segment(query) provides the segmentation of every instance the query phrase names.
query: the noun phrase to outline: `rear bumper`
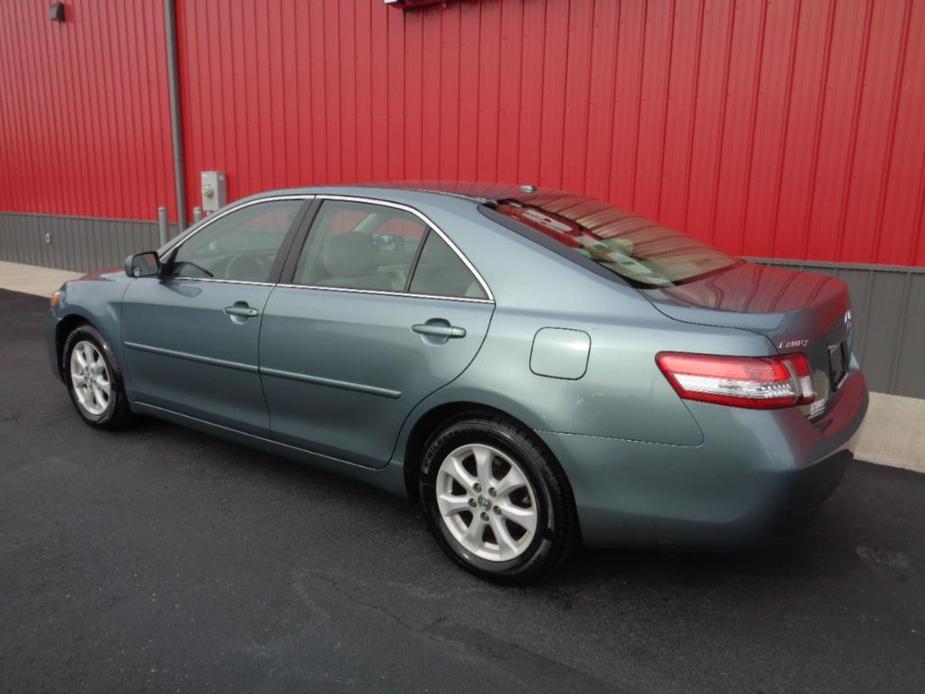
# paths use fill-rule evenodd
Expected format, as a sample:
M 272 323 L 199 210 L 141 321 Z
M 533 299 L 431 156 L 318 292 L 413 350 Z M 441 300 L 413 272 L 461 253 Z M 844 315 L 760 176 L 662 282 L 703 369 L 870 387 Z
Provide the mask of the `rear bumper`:
M 835 490 L 852 455 L 854 437 L 863 420 L 869 399 L 862 372 L 852 371 L 822 418 L 812 422 L 795 408 L 773 411 L 747 410 L 689 402 L 691 411 L 704 433 L 704 442 L 698 446 L 665 445 L 609 438 L 538 432 L 564 467 L 575 496 L 584 542 L 592 546 L 622 546 L 643 544 L 728 545 L 753 540 L 780 523 L 794 520 L 812 511 Z

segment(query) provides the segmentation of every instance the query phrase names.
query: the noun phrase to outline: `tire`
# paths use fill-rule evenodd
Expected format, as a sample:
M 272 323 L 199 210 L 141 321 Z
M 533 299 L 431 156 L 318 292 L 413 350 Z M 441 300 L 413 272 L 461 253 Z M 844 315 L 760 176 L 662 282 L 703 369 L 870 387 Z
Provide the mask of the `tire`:
M 72 402 L 83 420 L 94 428 L 107 429 L 118 429 L 127 425 L 133 417 L 123 387 L 122 372 L 109 344 L 94 327 L 84 324 L 75 329 L 67 336 L 62 353 L 62 370 Z
M 563 472 L 551 454 L 529 430 L 502 417 L 474 414 L 457 417 L 432 436 L 425 446 L 419 477 L 419 498 L 426 522 L 437 541 L 447 554 L 465 569 L 480 577 L 505 584 L 523 584 L 531 582 L 560 565 L 573 551 L 579 540 L 577 518 L 570 489 Z

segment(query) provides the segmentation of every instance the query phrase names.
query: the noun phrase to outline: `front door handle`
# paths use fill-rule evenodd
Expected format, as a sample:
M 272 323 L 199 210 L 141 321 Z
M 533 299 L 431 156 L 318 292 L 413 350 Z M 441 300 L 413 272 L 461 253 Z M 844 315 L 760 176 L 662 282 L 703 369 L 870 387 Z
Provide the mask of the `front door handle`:
M 464 328 L 450 325 L 447 321 L 439 320 L 435 320 L 422 324 L 416 324 L 412 326 L 412 330 L 416 333 L 429 336 L 439 337 L 447 339 L 452 338 L 462 338 L 466 336 L 466 331 Z
M 259 310 L 249 307 L 245 302 L 239 302 L 235 304 L 224 308 L 224 312 L 229 316 L 245 318 L 251 318 L 259 315 Z

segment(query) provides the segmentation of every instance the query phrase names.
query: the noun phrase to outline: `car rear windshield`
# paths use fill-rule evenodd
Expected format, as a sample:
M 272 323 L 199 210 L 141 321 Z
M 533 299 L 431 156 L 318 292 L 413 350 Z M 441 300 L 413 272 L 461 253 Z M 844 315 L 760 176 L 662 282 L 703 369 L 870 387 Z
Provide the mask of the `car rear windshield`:
M 682 233 L 595 199 L 560 192 L 539 192 L 521 199 L 505 198 L 486 202 L 485 206 L 518 223 L 519 231 L 529 230 L 527 237 L 539 233 L 558 242 L 560 252 L 568 249 L 640 287 L 674 286 L 692 281 L 732 266 L 739 261 Z

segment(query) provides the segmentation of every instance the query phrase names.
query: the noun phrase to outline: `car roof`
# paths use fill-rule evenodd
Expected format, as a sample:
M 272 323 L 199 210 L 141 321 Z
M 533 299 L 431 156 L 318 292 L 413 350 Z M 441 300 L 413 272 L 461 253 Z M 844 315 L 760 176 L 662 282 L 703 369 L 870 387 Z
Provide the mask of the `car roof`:
M 504 199 L 514 199 L 522 202 L 537 193 L 554 191 L 542 191 L 531 185 L 516 185 L 508 183 L 468 182 L 438 180 L 432 181 L 396 180 L 398 181 L 378 181 L 348 184 L 323 185 L 262 192 L 249 198 L 254 198 L 285 194 L 310 194 L 373 195 L 385 198 L 390 191 L 399 193 L 404 192 L 442 195 L 469 200 L 476 203 Z
M 435 181 L 395 181 L 369 184 L 376 187 L 448 195 L 465 198 L 478 202 L 503 199 L 516 199 L 521 200 L 529 195 L 537 192 L 537 187 L 530 185 L 516 185 L 508 183 L 497 183 L 433 180 Z

